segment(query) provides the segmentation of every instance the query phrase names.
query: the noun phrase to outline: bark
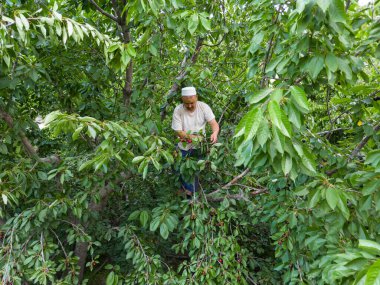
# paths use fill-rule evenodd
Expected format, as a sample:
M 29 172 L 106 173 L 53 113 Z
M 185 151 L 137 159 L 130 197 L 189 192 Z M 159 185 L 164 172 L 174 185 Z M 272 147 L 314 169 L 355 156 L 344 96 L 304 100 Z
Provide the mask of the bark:
M 42 158 L 39 157 L 37 151 L 37 147 L 33 146 L 29 139 L 28 138 L 22 130 L 16 130 L 14 127 L 14 121 L 11 115 L 6 112 L 5 111 L 0 109 L 0 118 L 1 118 L 5 121 L 9 128 L 13 129 L 14 130 L 18 136 L 28 156 L 35 159 L 36 160 L 43 163 L 59 163 L 60 159 L 58 155 L 53 155 L 48 157 Z
M 130 28 L 128 26 L 125 19 L 127 18 L 128 10 L 122 15 L 121 11 L 122 12 L 126 3 L 124 0 L 122 4 L 117 3 L 119 2 L 115 0 L 111 0 L 112 7 L 116 15 L 107 12 L 100 7 L 94 0 L 90 0 L 94 7 L 102 14 L 115 22 L 119 27 L 122 33 L 121 37 L 124 44 L 127 44 L 131 42 Z M 124 85 L 122 93 L 123 93 L 123 102 L 126 108 L 130 105 L 130 103 L 132 92 L 133 68 L 133 63 L 132 58 L 129 63 L 125 72 L 124 79 Z
M 364 146 L 366 145 L 369 140 L 372 136 L 373 135 L 369 135 L 364 137 L 363 138 L 360 142 L 351 153 L 348 158 L 348 161 L 350 161 L 356 157 Z M 338 168 L 333 168 L 335 169 L 329 170 L 325 172 L 327 176 L 331 176 L 337 172 L 338 170 Z M 380 124 L 379 124 L 374 127 L 373 132 L 375 135 L 380 129 Z
M 351 160 L 356 156 L 357 156 L 360 151 L 367 143 L 372 136 L 373 135 L 367 135 L 369 136 L 365 136 L 357 146 L 352 152 L 349 157 L 349 160 Z M 375 135 L 380 129 L 380 124 L 378 124 L 378 125 L 374 127 L 373 132 Z
M 79 257 L 78 263 L 80 270 L 79 268 L 79 273 L 78 277 L 79 283 L 80 285 L 82 283 L 85 270 L 85 269 L 87 254 L 88 243 L 86 242 L 78 242 L 75 247 L 74 254 Z
M 181 65 L 181 69 L 177 77 L 176 78 L 176 82 L 174 82 L 171 88 L 167 94 L 166 97 L 166 101 L 167 101 L 161 108 L 161 120 L 164 120 L 166 116 L 166 107 L 169 105 L 168 100 L 178 91 L 180 86 L 177 82 L 182 82 L 186 75 L 187 75 L 186 66 L 187 59 L 187 55 L 185 55 Z M 190 65 L 194 65 L 197 60 L 203 45 L 203 39 L 199 38 L 196 45 L 195 50 L 192 56 L 190 61 Z
M 74 254 L 79 257 L 78 266 L 80 267 L 78 279 L 79 279 L 79 284 L 81 284 L 82 283 L 85 270 L 86 266 L 87 255 L 87 251 L 89 244 L 88 242 L 78 242 L 75 247 Z M 92 201 L 89 205 L 89 210 L 92 212 L 99 212 L 101 211 L 105 208 L 109 195 L 115 190 L 107 185 L 105 187 L 100 190 L 100 198 L 99 203 Z M 77 225 L 80 224 L 80 221 L 76 220 L 73 222 Z M 87 225 L 83 225 L 86 230 L 89 226 L 89 224 L 85 224 Z
M 131 59 L 129 63 L 125 72 L 125 84 L 123 88 L 123 98 L 124 104 L 127 108 L 130 104 L 130 103 L 132 92 L 133 69 L 133 60 Z M 130 36 L 130 32 L 124 23 L 123 30 L 124 30 L 123 35 L 123 41 L 125 44 L 130 43 L 131 39 Z
M 266 193 L 268 193 L 268 190 L 264 188 L 263 189 L 259 189 L 259 190 L 247 193 L 242 192 L 239 194 L 231 194 L 220 197 L 208 197 L 207 195 L 207 201 L 215 202 L 219 202 L 224 200 L 225 198 L 239 200 L 244 200 L 249 201 L 249 195 L 246 194 L 249 194 L 254 196 Z
M 235 177 L 229 182 L 220 189 L 212 192 L 207 195 L 207 197 L 210 197 L 218 193 L 223 189 L 227 189 L 233 185 L 237 182 L 247 174 L 249 174 L 248 173 L 250 169 L 248 168 L 247 167 L 244 171 Z
M 99 212 L 103 211 L 107 204 L 108 199 L 111 193 L 113 193 L 114 189 L 112 185 L 107 183 L 104 187 L 100 189 L 99 193 L 100 197 L 99 202 L 92 201 L 89 205 L 89 211 L 94 212 Z M 80 268 L 78 279 L 80 285 L 82 283 L 85 270 L 86 266 L 87 254 L 88 254 L 87 250 L 89 245 L 88 242 L 78 242 L 75 247 L 75 255 L 79 257 L 78 264 Z M 124 174 L 126 173 L 120 173 L 120 179 L 114 183 L 117 184 L 124 180 L 127 180 L 131 175 L 130 173 Z M 77 225 L 81 223 L 76 218 L 73 223 Z M 91 225 L 86 224 L 82 226 L 86 229 Z

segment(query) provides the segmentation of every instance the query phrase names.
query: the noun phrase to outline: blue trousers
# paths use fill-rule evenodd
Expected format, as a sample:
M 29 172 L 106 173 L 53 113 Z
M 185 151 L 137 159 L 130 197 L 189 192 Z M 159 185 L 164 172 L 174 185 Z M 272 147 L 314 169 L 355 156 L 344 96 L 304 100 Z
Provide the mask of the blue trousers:
M 199 187 L 199 177 L 197 174 L 193 176 L 195 177 L 191 177 L 190 181 L 185 181 L 181 174 L 180 177 L 180 181 L 182 188 L 191 192 L 192 193 L 198 191 Z M 179 149 L 181 150 L 182 158 L 184 159 L 187 157 L 201 158 L 200 150 L 196 149 L 185 150 Z

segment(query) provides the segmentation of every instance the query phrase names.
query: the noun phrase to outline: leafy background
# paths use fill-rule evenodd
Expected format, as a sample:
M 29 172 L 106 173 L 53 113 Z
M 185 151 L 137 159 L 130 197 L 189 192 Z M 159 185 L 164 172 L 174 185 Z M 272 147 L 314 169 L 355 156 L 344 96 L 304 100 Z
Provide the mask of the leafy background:
M 360 5 L 355 1 L 328 0 L 270 1 L 91 0 L 81 1 L 35 1 L 5 0 L 0 5 L 0 239 L 1 243 L 0 276 L 4 284 L 376 284 L 380 281 L 379 211 L 380 207 L 380 131 L 379 78 L 380 1 Z M 179 102 L 180 87 L 195 85 L 202 100 L 211 106 L 221 127 L 219 144 L 202 143 L 206 155 L 203 159 L 182 161 L 175 147 L 176 139 L 170 127 L 172 111 Z M 185 176 L 200 173 L 201 189 L 193 199 L 187 201 L 179 191 L 178 173 Z

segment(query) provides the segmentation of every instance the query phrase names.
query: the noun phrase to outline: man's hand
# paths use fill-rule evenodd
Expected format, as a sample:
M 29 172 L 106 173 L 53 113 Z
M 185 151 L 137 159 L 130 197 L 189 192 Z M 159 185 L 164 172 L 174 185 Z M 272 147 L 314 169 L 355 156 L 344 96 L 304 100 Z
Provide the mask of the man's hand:
M 210 140 L 212 144 L 216 143 L 218 138 L 218 132 L 214 132 L 210 137 Z
M 210 136 L 210 140 L 212 144 L 216 143 L 218 138 L 219 130 L 219 126 L 215 119 L 212 120 L 208 122 L 210 125 L 212 129 L 212 135 Z

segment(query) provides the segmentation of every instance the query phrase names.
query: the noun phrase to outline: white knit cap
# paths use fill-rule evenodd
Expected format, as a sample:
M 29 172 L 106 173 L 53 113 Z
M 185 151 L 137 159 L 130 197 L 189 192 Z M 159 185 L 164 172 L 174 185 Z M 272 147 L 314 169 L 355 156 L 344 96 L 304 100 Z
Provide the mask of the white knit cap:
M 182 88 L 182 93 L 181 91 L 182 96 L 192 96 L 196 95 L 196 91 L 195 87 L 184 87 L 186 88 Z

